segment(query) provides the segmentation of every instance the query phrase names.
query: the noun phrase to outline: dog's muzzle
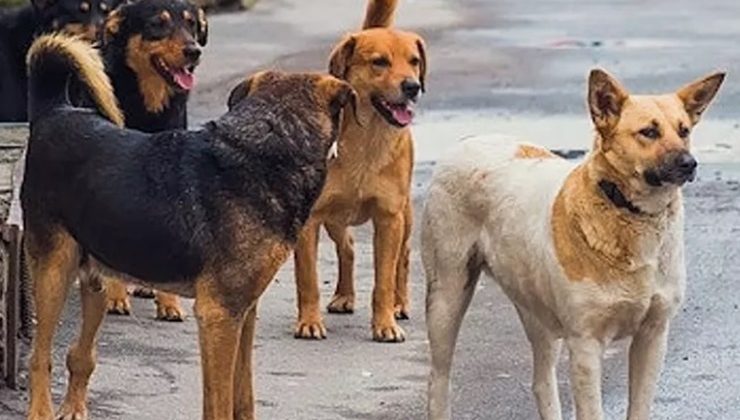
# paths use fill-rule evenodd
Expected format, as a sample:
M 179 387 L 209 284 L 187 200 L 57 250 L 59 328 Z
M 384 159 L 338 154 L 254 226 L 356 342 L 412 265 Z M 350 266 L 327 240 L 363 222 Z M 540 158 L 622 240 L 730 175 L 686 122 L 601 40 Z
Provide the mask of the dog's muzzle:
M 645 171 L 644 176 L 645 180 L 649 185 L 657 187 L 667 184 L 672 184 L 680 186 L 695 179 L 698 164 L 694 157 L 689 152 L 681 151 L 667 155 L 663 164 L 656 168 Z

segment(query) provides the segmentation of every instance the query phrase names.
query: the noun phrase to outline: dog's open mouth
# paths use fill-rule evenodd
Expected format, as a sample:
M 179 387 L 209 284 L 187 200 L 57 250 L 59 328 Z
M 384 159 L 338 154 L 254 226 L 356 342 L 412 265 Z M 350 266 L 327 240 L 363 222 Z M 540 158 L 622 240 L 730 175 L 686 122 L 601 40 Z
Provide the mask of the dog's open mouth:
M 179 68 L 168 65 L 164 59 L 156 56 L 151 56 L 152 64 L 163 79 L 167 81 L 172 86 L 180 89 L 184 91 L 189 91 L 195 86 L 195 77 L 194 72 L 196 65 L 192 64 Z
M 373 96 L 371 100 L 378 113 L 386 119 L 386 121 L 392 125 L 403 128 L 409 125 L 413 120 L 414 114 L 415 114 L 413 102 L 409 101 L 398 103 L 390 102 L 383 99 L 378 96 Z

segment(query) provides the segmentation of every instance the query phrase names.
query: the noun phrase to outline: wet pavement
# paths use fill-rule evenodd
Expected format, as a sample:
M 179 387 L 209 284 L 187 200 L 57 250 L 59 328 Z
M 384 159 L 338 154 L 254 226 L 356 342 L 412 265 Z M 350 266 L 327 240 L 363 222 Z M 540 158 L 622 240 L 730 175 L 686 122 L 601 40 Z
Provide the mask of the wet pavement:
M 663 92 L 673 89 L 716 68 L 728 69 L 731 75 L 694 138 L 703 164 L 698 181 L 687 188 L 687 263 L 689 275 L 687 301 L 673 324 L 665 370 L 661 379 L 653 418 L 661 420 L 736 420 L 740 415 L 740 290 L 738 286 L 740 246 L 740 150 L 738 95 L 740 80 L 732 76 L 740 63 L 739 1 L 574 1 L 404 0 L 397 23 L 418 30 L 427 38 L 430 60 L 429 92 L 423 99 L 423 111 L 414 127 L 418 152 L 414 186 L 415 203 L 418 211 L 436 159 L 458 138 L 468 134 L 497 131 L 513 133 L 557 149 L 587 148 L 592 140 L 584 103 L 585 77 L 592 66 L 602 66 L 616 74 L 631 91 Z M 292 339 L 296 295 L 289 263 L 266 292 L 260 311 L 256 357 L 258 412 L 261 419 L 290 420 L 382 419 L 412 420 L 424 418 L 427 346 L 423 321 L 424 282 L 415 239 L 412 265 L 413 319 L 403 324 L 410 338 L 398 346 L 372 343 L 369 331 L 369 306 L 372 283 L 372 241 L 368 227 L 356 229 L 358 306 L 354 316 L 326 316 L 330 337 L 319 343 Z M 361 21 L 364 0 L 324 0 L 310 4 L 296 0 L 263 0 L 252 13 L 213 15 L 209 40 L 191 108 L 193 125 L 224 112 L 227 92 L 245 75 L 259 68 L 323 69 L 332 44 Z M 155 322 L 152 302 L 135 300 L 134 317 L 108 317 L 101 339 L 99 366 L 91 386 L 91 417 L 115 420 L 200 418 L 200 374 L 194 320 L 175 325 Z M 535 419 L 536 413 L 529 389 L 531 359 L 527 342 L 512 307 L 492 281 L 482 281 L 464 324 L 455 361 L 454 419 Z M 604 370 L 604 400 L 609 419 L 624 418 L 626 399 L 626 366 L 622 342 L 609 350 Z M 64 348 L 74 335 L 78 306 L 69 304 L 59 335 L 54 390 L 58 401 L 64 386 Z M 320 255 L 323 304 L 328 302 L 336 275 L 334 248 L 323 239 Z M 25 394 L 0 390 L 0 419 L 21 420 Z M 569 418 L 570 408 L 564 357 L 559 380 Z

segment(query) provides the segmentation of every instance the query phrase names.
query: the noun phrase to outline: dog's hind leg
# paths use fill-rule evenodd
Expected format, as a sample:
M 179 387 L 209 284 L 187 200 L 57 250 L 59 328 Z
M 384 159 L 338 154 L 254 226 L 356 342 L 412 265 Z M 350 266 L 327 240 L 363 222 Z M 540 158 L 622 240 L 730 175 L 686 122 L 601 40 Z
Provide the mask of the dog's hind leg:
M 255 414 L 253 384 L 253 347 L 257 308 L 257 303 L 247 313 L 245 321 L 242 329 L 234 378 L 234 420 L 255 420 Z
M 53 233 L 43 232 L 38 233 L 28 228 L 26 235 L 26 253 L 33 285 L 37 323 L 30 362 L 30 399 L 28 420 L 48 420 L 53 418 L 53 406 L 50 389 L 52 362 L 51 355 L 54 336 L 59 317 L 63 308 L 71 280 L 79 264 L 79 250 L 76 241 L 65 231 L 59 230 Z
M 409 273 L 411 246 L 410 242 L 413 224 L 413 207 L 409 199 L 406 204 L 404 211 L 404 230 L 402 243 L 396 273 L 396 281 L 395 306 L 394 310 L 396 319 L 409 319 L 410 303 L 408 286 L 409 282 Z
M 532 348 L 534 364 L 532 389 L 536 399 L 541 420 L 562 420 L 562 411 L 558 391 L 556 372 L 557 363 L 562 345 L 562 340 L 554 336 L 540 324 L 538 320 L 517 306 L 517 310 Z
M 604 345 L 598 339 L 587 337 L 567 337 L 566 342 L 570 352 L 570 363 L 571 385 L 575 402 L 576 420 L 604 420 L 601 391 L 601 361 L 604 349 Z
M 473 255 L 467 262 L 463 259 L 456 260 L 441 258 L 435 250 L 431 252 L 435 255 L 433 261 L 425 261 L 425 265 L 428 285 L 426 301 L 426 318 L 431 354 L 431 371 L 428 392 L 428 420 L 449 420 L 451 416 L 449 401 L 450 375 L 453 356 L 461 324 L 475 290 L 476 285 L 481 272 L 481 263 L 477 261 L 477 256 Z
M 86 403 L 89 379 L 96 365 L 96 347 L 97 334 L 104 318 L 107 308 L 105 291 L 102 279 L 98 273 L 85 272 L 80 278 L 80 292 L 82 304 L 82 323 L 80 335 L 75 343 L 71 347 L 68 353 L 66 361 L 70 376 L 67 392 L 64 401 L 57 414 L 57 420 L 81 420 L 87 418 L 87 412 Z
M 354 265 L 354 242 L 351 234 L 346 226 L 335 225 L 327 223 L 325 226 L 330 237 L 336 245 L 336 249 L 339 265 L 339 273 L 338 280 L 334 296 L 327 307 L 328 312 L 333 313 L 354 313 L 355 296 L 353 271 Z

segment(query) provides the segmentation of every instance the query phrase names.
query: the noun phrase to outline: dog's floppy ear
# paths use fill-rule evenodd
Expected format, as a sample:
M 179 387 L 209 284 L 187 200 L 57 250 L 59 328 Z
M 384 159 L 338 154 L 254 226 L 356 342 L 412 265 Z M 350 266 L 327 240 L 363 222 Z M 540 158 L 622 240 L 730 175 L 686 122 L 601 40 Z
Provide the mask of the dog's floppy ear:
M 591 116 L 596 128 L 603 137 L 607 137 L 616 126 L 619 121 L 623 105 L 629 95 L 619 82 L 603 70 L 599 69 L 595 69 L 590 72 L 588 94 L 588 103 Z
M 353 35 L 348 35 L 334 50 L 330 56 L 329 69 L 329 73 L 335 77 L 346 81 L 349 69 L 349 63 L 353 56 L 357 40 Z
M 419 37 L 416 42 L 420 57 L 420 82 L 422 94 L 426 92 L 426 83 L 427 67 L 428 69 L 427 63 L 427 59 L 425 42 Z
M 355 119 L 360 126 L 357 111 L 357 105 L 358 97 L 356 92 L 352 86 L 347 82 L 334 77 L 327 76 L 321 83 L 321 86 L 324 90 L 324 94 L 328 99 L 329 106 L 332 114 L 336 114 L 343 110 L 350 105 Z
M 123 21 L 123 8 L 126 6 L 120 6 L 113 11 L 106 17 L 103 30 L 102 31 L 102 41 L 103 45 L 109 44 L 120 30 L 121 25 Z
M 725 78 L 725 72 L 717 72 L 688 84 L 677 91 L 676 94 L 684 104 L 685 109 L 694 125 L 699 121 L 701 116 L 715 96 Z
M 240 102 L 247 97 L 251 89 L 255 79 L 258 75 L 253 75 L 246 80 L 240 83 L 232 90 L 228 98 L 227 103 L 228 109 L 231 110 Z
M 204 46 L 207 44 L 208 36 L 208 23 L 205 12 L 202 8 L 198 8 L 197 17 L 197 41 L 199 45 Z

